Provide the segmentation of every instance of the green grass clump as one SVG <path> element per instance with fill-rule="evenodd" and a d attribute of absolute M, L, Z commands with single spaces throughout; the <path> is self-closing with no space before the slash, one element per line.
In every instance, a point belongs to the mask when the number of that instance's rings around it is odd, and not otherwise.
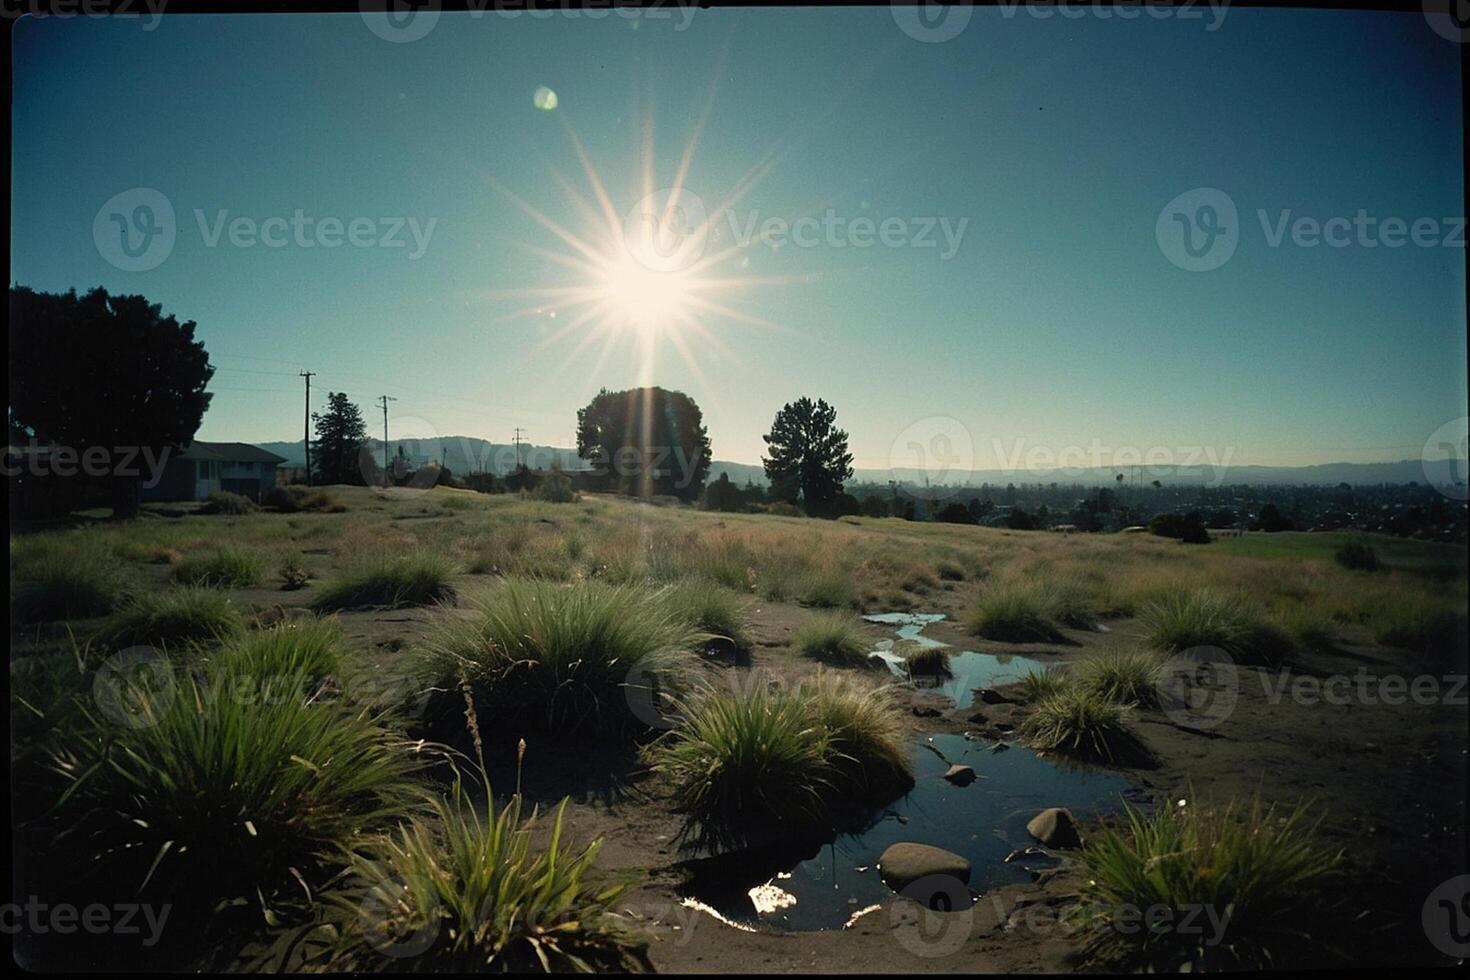
<path fill-rule="evenodd" d="M 832 567 L 822 567 L 811 571 L 800 577 L 797 598 L 802 605 L 823 608 L 852 608 L 858 605 L 857 591 L 851 572 L 845 569 Z"/>
<path fill-rule="evenodd" d="M 313 682 L 338 672 L 346 660 L 346 642 L 340 625 L 336 619 L 314 618 L 290 621 L 265 629 L 238 634 L 223 644 L 216 658 L 219 667 L 234 676 L 260 679 L 302 676 Z"/>
<path fill-rule="evenodd" d="M 745 600 L 728 589 L 709 581 L 694 579 L 668 589 L 665 600 L 673 611 L 697 630 L 728 641 L 738 650 L 749 650 L 752 646 L 745 619 Z"/>
<path fill-rule="evenodd" d="M 558 733 L 626 732 L 652 723 L 643 707 L 656 707 L 647 699 L 678 691 L 689 664 L 683 655 L 708 640 L 661 591 L 634 584 L 614 586 L 591 580 L 566 588 L 546 582 L 510 579 L 476 603 L 475 620 L 446 626 L 434 641 L 429 666 L 439 689 L 457 689 L 461 675 L 470 682 L 478 708 L 503 723 L 530 724 Z"/>
<path fill-rule="evenodd" d="M 431 820 L 411 820 L 358 855 L 348 887 L 328 897 L 338 922 L 323 965 L 333 972 L 391 967 L 414 972 L 642 972 L 641 942 L 617 922 L 617 903 L 633 884 L 629 878 L 598 882 L 592 869 L 602 838 L 579 848 L 563 842 L 565 798 L 557 807 L 546 838 L 536 810 L 525 816 L 519 792 L 498 810 L 488 787 L 483 805 L 472 801 L 457 778 L 449 799 L 435 801 Z M 410 935 L 429 938 L 405 960 L 406 950 L 391 960 L 382 952 Z"/>
<path fill-rule="evenodd" d="M 1045 642 L 1057 639 L 1058 633 L 1048 617 L 1048 603 L 1041 589 L 1031 585 L 999 584 L 987 588 L 969 614 L 967 625 L 973 633 L 989 639 L 1012 642 Z"/>
<path fill-rule="evenodd" d="M 1082 902 L 1094 929 L 1085 946 L 1093 959 L 1177 973 L 1184 966 L 1270 968 L 1270 947 L 1279 941 L 1296 941 L 1311 916 L 1326 883 L 1336 874 L 1341 856 L 1319 841 L 1302 805 L 1278 813 L 1277 806 L 1263 807 L 1258 797 L 1247 807 L 1165 806 L 1150 816 L 1128 806 L 1122 826 L 1106 828 L 1088 838 L 1081 855 L 1087 881 Z M 1171 922 L 1180 923 L 1189 909 L 1210 908 L 1218 919 L 1228 914 L 1222 939 L 1208 922 L 1200 922 L 1200 931 L 1140 928 L 1125 932 L 1115 927 L 1115 917 L 1125 910 L 1148 910 L 1157 908 L 1172 909 Z"/>
<path fill-rule="evenodd" d="M 704 690 L 687 709 L 685 719 L 645 752 L 651 768 L 672 789 L 675 809 L 686 817 L 685 832 L 704 847 L 734 849 L 833 827 L 863 805 L 880 803 L 912 784 L 901 719 L 883 689 L 862 687 L 847 681 L 820 678 L 815 682 L 779 690 L 760 683 L 740 692 Z"/>
<path fill-rule="evenodd" d="M 241 699 L 226 671 L 208 670 L 201 676 L 185 671 L 128 689 L 126 700 L 139 724 L 125 725 L 92 714 L 57 754 L 56 763 L 67 783 L 59 804 L 79 867 L 75 872 L 139 901 L 171 901 L 186 928 L 169 930 L 176 937 L 198 935 L 227 904 L 253 910 L 253 921 L 296 904 L 335 875 L 366 834 L 385 831 L 424 801 L 417 776 L 431 758 L 420 743 L 410 743 L 369 713 L 353 711 L 341 702 L 294 697 Z M 300 676 L 283 685 L 284 690 L 307 690 L 308 680 Z"/>
<path fill-rule="evenodd" d="M 11 615 L 21 622 L 35 622 L 92 618 L 110 613 L 122 599 L 124 594 L 122 577 L 114 562 L 90 549 L 49 550 L 34 560 L 18 563 L 12 568 Z"/>
<path fill-rule="evenodd" d="M 1465 647 L 1467 619 L 1464 615 L 1446 611 L 1443 607 L 1427 602 L 1407 600 L 1386 604 L 1372 613 L 1370 622 L 1375 640 L 1381 645 L 1419 652 L 1448 653 Z"/>
<path fill-rule="evenodd" d="M 1334 552 L 1334 559 L 1338 564 L 1347 569 L 1374 572 L 1382 567 L 1378 554 L 1367 541 L 1347 541 Z"/>
<path fill-rule="evenodd" d="M 368 607 L 398 607 L 430 604 L 454 597 L 454 590 L 449 582 L 454 570 L 449 562 L 431 553 L 415 553 L 401 556 L 382 555 L 365 560 L 324 584 L 310 605 L 318 611 L 332 611 Z"/>
<path fill-rule="evenodd" d="M 1163 667 L 1163 660 L 1156 652 L 1145 650 L 1114 650 L 1097 654 L 1080 665 L 1076 677 L 1077 682 L 1085 689 L 1095 693 L 1108 700 L 1125 704 L 1152 705 L 1157 702 L 1158 692 L 1157 687 Z"/>
<path fill-rule="evenodd" d="M 1256 607 L 1245 599 L 1204 590 L 1183 593 L 1175 592 L 1153 602 L 1141 610 L 1140 617 L 1150 643 L 1154 648 L 1172 653 L 1200 646 L 1221 648 L 1241 663 L 1278 665 L 1291 648 L 1290 639 L 1277 627 L 1266 620 Z"/>
<path fill-rule="evenodd" d="M 1057 692 L 1041 698 L 1034 703 L 1020 725 L 1020 734 L 1033 747 L 1098 761 L 1125 762 L 1141 753 L 1141 746 L 1124 724 L 1133 712 L 1131 707 L 1108 699 L 1096 692 L 1070 683 Z"/>
<path fill-rule="evenodd" d="M 1010 693 L 1023 703 L 1032 704 L 1060 692 L 1068 682 L 1068 673 L 1065 668 L 1049 667 L 1040 671 L 1026 674 L 1021 681 L 1009 689 Z"/>
<path fill-rule="evenodd" d="M 259 583 L 264 574 L 265 562 L 259 553 L 237 546 L 219 546 L 206 553 L 190 555 L 174 566 L 171 577 L 174 582 L 184 585 L 215 587 L 248 587 Z"/>
<path fill-rule="evenodd" d="M 94 638 L 100 645 L 116 649 L 132 645 L 176 646 L 215 641 L 225 638 L 243 629 L 244 619 L 240 612 L 220 590 L 204 587 L 178 587 L 160 591 L 139 594 L 108 618 Z"/>
<path fill-rule="evenodd" d="M 795 632 L 792 645 L 802 655 L 830 665 L 850 667 L 866 667 L 871 665 L 871 644 L 861 631 L 857 620 L 851 614 L 840 612 L 816 613 L 805 618 Z"/>
<path fill-rule="evenodd" d="M 966 573 L 963 567 L 955 561 L 942 560 L 935 566 L 939 578 L 943 581 L 957 582 L 966 580 Z"/>
<path fill-rule="evenodd" d="M 277 570 L 277 575 L 281 582 L 281 590 L 292 591 L 305 587 L 311 576 L 305 565 L 304 556 L 299 552 L 293 552 L 286 555 L 282 560 Z"/>

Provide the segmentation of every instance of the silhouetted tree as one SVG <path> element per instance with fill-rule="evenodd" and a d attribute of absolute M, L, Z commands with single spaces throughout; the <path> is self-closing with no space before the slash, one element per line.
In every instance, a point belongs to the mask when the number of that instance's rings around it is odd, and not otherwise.
<path fill-rule="evenodd" d="M 74 289 L 64 294 L 39 293 L 25 286 L 10 289 L 10 356 L 9 429 L 12 438 L 92 453 L 95 461 L 104 452 L 109 460 L 102 468 L 115 517 L 133 516 L 138 511 L 140 474 L 124 472 L 146 450 L 157 456 L 191 441 L 212 398 L 204 389 L 214 372 L 202 343 L 194 340 L 195 321 L 180 322 L 140 295 L 110 295 L 99 286 L 79 298 Z"/>
<path fill-rule="evenodd" d="M 706 488 L 705 497 L 705 507 L 710 510 L 724 512 L 739 512 L 745 510 L 745 503 L 741 490 L 730 481 L 728 473 L 722 472 L 719 477 Z"/>
<path fill-rule="evenodd" d="M 704 489 L 710 464 L 710 444 L 699 406 L 684 393 L 654 386 L 613 392 L 603 389 L 586 407 L 578 411 L 577 454 L 591 464 L 589 479 L 604 489 L 637 496 L 672 495 L 686 501 L 698 500 Z"/>
<path fill-rule="evenodd" d="M 863 516 L 879 518 L 889 516 L 888 502 L 876 494 L 869 494 L 863 498 L 861 504 Z"/>
<path fill-rule="evenodd" d="M 976 520 L 966 505 L 957 501 L 946 505 L 935 514 L 935 520 L 940 522 L 962 524 L 975 524 Z"/>
<path fill-rule="evenodd" d="M 365 473 L 364 456 L 371 460 L 366 444 L 366 427 L 359 408 L 349 400 L 345 393 L 329 392 L 326 412 L 312 414 L 315 433 L 312 450 L 315 473 L 321 483 L 363 485 L 371 473 Z M 377 472 L 375 464 L 370 470 Z"/>
<path fill-rule="evenodd" d="M 1257 523 L 1259 529 L 1268 532 L 1276 532 L 1294 529 L 1294 523 L 1282 514 L 1277 506 L 1273 503 L 1267 503 L 1261 508 Z"/>
<path fill-rule="evenodd" d="M 847 433 L 835 427 L 835 409 L 823 401 L 804 397 L 785 405 L 776 415 L 770 432 L 763 436 L 771 455 L 761 458 L 766 474 L 772 483 L 772 497 L 794 503 L 800 498 L 809 514 L 817 515 L 829 511 L 842 494 L 844 481 L 851 478 L 852 472 Z"/>

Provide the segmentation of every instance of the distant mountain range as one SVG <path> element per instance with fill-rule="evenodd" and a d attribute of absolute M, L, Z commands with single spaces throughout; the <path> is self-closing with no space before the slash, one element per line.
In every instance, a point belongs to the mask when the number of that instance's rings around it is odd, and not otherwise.
<path fill-rule="evenodd" d="M 1402 483 L 1416 482 L 1440 485 L 1464 481 L 1467 470 L 1465 460 L 1424 462 L 1413 459 L 1378 463 L 1334 463 L 1295 467 L 1234 465 L 1216 468 L 1208 465 L 1143 467 L 1137 476 L 1131 468 L 1124 471 L 1126 483 L 1159 481 L 1163 485 L 1190 486 L 1233 484 L 1316 485 Z M 391 441 L 395 453 L 400 444 L 413 463 L 441 462 L 457 474 L 490 472 L 503 476 L 516 466 L 517 449 L 513 444 L 493 443 L 476 437 L 448 436 L 432 440 L 409 439 Z M 940 482 L 953 486 L 1053 483 L 1087 486 L 1112 486 L 1120 470 L 1109 466 L 1060 470 L 992 470 L 947 473 Z M 586 467 L 573 449 L 524 444 L 519 447 L 520 459 L 532 468 L 545 468 L 555 464 L 569 471 Z M 856 469 L 852 483 L 886 484 L 892 480 L 920 486 L 925 482 L 924 472 L 901 469 Z M 767 482 L 761 465 L 713 460 L 709 477 L 712 481 L 724 473 L 736 484 Z M 255 444 L 287 459 L 287 466 L 304 466 L 302 441 L 264 442 Z M 381 440 L 368 440 L 375 452 L 381 452 Z"/>

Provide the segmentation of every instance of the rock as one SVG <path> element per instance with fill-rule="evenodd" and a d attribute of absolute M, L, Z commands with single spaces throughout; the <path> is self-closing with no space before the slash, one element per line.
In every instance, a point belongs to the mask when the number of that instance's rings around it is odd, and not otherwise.
<path fill-rule="evenodd" d="M 915 716 L 927 718 L 938 717 L 943 713 L 939 709 L 928 706 L 914 706 L 911 711 Z"/>
<path fill-rule="evenodd" d="M 986 704 L 992 705 L 1008 703 L 1009 699 L 1005 697 L 998 692 L 991 689 L 983 688 L 978 688 L 973 691 L 977 699 Z"/>
<path fill-rule="evenodd" d="M 1027 831 L 1044 845 L 1056 848 L 1072 848 L 1079 847 L 1081 842 L 1072 816 L 1069 809 L 1054 807 L 1039 812 L 1027 825 Z"/>
<path fill-rule="evenodd" d="M 972 767 L 956 764 L 950 766 L 944 776 L 946 780 L 957 785 L 968 785 L 978 777 Z"/>
<path fill-rule="evenodd" d="M 972 723 L 983 724 L 987 721 L 987 717 L 983 711 L 976 710 L 968 716 L 967 720 Z"/>
<path fill-rule="evenodd" d="M 880 876 L 885 884 L 896 891 L 901 891 L 924 878 L 936 876 L 953 878 L 962 884 L 968 883 L 972 867 L 965 858 L 943 849 L 918 843 L 901 842 L 891 845 L 881 854 L 878 864 Z"/>

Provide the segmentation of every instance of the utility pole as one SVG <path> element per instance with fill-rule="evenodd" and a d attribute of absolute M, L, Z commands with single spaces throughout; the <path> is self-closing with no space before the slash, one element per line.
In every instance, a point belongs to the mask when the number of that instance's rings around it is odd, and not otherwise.
<path fill-rule="evenodd" d="M 522 465 L 521 458 L 521 452 L 520 448 L 522 440 L 523 428 L 517 427 L 514 431 L 514 443 L 516 451 L 517 466 L 517 470 L 521 469 Z"/>
<path fill-rule="evenodd" d="M 388 402 L 398 399 L 382 394 L 378 400 L 383 412 L 383 421 L 384 431 L 383 440 L 384 462 L 384 487 L 390 484 L 389 475 L 390 460 L 388 438 Z"/>
<path fill-rule="evenodd" d="M 310 380 L 314 372 L 304 370 L 299 373 L 305 380 L 305 402 L 304 425 L 304 436 L 303 445 L 305 457 L 305 481 L 307 485 L 311 485 L 310 430 Z"/>

